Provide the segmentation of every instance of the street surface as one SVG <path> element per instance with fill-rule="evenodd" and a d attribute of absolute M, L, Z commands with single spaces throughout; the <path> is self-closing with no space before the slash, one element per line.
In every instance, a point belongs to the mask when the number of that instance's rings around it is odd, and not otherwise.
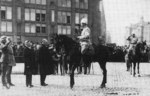
<path fill-rule="evenodd" d="M 47 76 L 46 81 L 49 85 L 45 87 L 41 87 L 40 84 L 40 79 L 39 75 L 34 75 L 33 78 L 33 83 L 34 87 L 32 88 L 27 88 L 25 85 L 25 77 L 22 73 L 24 69 L 23 64 L 17 64 L 17 66 L 13 68 L 12 81 L 15 85 L 15 86 L 10 88 L 10 89 L 3 88 L 1 84 L 0 85 L 0 96 L 150 96 L 150 63 L 141 63 L 140 68 L 141 66 L 140 72 L 141 70 L 141 77 L 135 77 L 131 76 L 129 72 L 126 71 L 126 67 L 125 63 L 112 63 L 108 62 L 107 64 L 108 76 L 108 81 L 106 87 L 107 88 L 100 89 L 99 87 L 102 80 L 102 75 L 101 70 L 98 64 L 97 63 L 93 63 L 93 67 L 91 69 L 91 74 L 89 75 L 80 74 L 80 75 L 75 74 L 75 85 L 73 89 L 69 89 L 69 79 L 70 79 L 68 75 L 63 76 L 59 75 L 53 75 Z"/>

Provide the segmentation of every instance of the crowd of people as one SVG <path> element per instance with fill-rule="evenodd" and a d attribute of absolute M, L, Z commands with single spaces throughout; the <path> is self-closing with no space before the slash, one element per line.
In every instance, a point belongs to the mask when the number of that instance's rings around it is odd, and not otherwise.
<path fill-rule="evenodd" d="M 22 58 L 25 65 L 24 72 L 25 77 L 26 75 L 26 86 L 29 87 L 33 87 L 32 82 L 32 75 L 40 74 L 40 80 L 41 86 L 45 86 L 49 85 L 45 83 L 46 76 L 52 74 L 54 74 L 56 65 L 55 65 L 59 59 L 59 55 L 55 53 L 57 52 L 56 51 L 52 44 L 48 44 L 48 43 L 47 39 L 43 39 L 41 43 L 42 44 L 35 44 L 32 42 L 28 40 L 27 40 L 23 43 L 16 45 L 12 44 L 12 42 L 10 38 L 6 36 L 2 36 L 0 39 L 1 58 L 1 66 L 2 84 L 4 88 L 5 86 L 8 90 L 10 87 L 15 85 L 11 82 L 11 75 L 12 67 L 16 65 L 16 61 L 15 57 L 19 56 L 20 57 Z"/>

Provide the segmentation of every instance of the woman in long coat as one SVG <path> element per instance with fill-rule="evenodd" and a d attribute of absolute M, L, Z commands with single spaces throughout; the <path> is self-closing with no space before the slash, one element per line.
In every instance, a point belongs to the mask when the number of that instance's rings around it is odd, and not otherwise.
<path fill-rule="evenodd" d="M 39 70 L 40 68 L 41 82 L 42 87 L 43 86 L 47 86 L 48 84 L 45 83 L 46 75 L 49 75 L 54 73 L 54 71 L 53 64 L 51 62 L 52 58 L 49 51 L 48 41 L 45 39 L 43 39 L 42 42 L 41 48 L 39 50 L 39 68 L 40 66 Z"/>

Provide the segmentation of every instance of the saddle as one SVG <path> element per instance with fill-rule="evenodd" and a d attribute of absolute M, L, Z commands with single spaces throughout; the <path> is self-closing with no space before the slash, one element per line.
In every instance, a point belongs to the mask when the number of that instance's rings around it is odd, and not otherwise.
<path fill-rule="evenodd" d="M 91 44 L 89 44 L 85 49 L 83 52 L 83 54 L 88 55 L 94 55 L 95 53 L 94 46 Z"/>

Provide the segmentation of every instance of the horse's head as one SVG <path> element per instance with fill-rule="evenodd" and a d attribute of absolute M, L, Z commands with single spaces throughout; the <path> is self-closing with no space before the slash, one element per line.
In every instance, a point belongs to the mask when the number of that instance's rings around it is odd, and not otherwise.
<path fill-rule="evenodd" d="M 71 49 L 75 48 L 75 45 L 79 45 L 77 42 L 70 37 L 66 35 L 60 35 L 56 34 L 53 36 L 53 40 L 55 43 L 54 44 L 57 51 L 57 52 L 61 52 L 62 50 L 67 52 L 71 51 Z"/>
<path fill-rule="evenodd" d="M 62 37 L 61 39 L 61 36 L 57 34 L 53 34 L 52 39 L 52 40 L 57 52 L 60 52 L 61 50 L 64 46 L 64 41 Z"/>
<path fill-rule="evenodd" d="M 139 52 L 143 54 L 146 53 L 147 49 L 147 46 L 146 41 L 141 41 L 143 42 L 139 42 L 136 47 L 138 53 Z"/>

